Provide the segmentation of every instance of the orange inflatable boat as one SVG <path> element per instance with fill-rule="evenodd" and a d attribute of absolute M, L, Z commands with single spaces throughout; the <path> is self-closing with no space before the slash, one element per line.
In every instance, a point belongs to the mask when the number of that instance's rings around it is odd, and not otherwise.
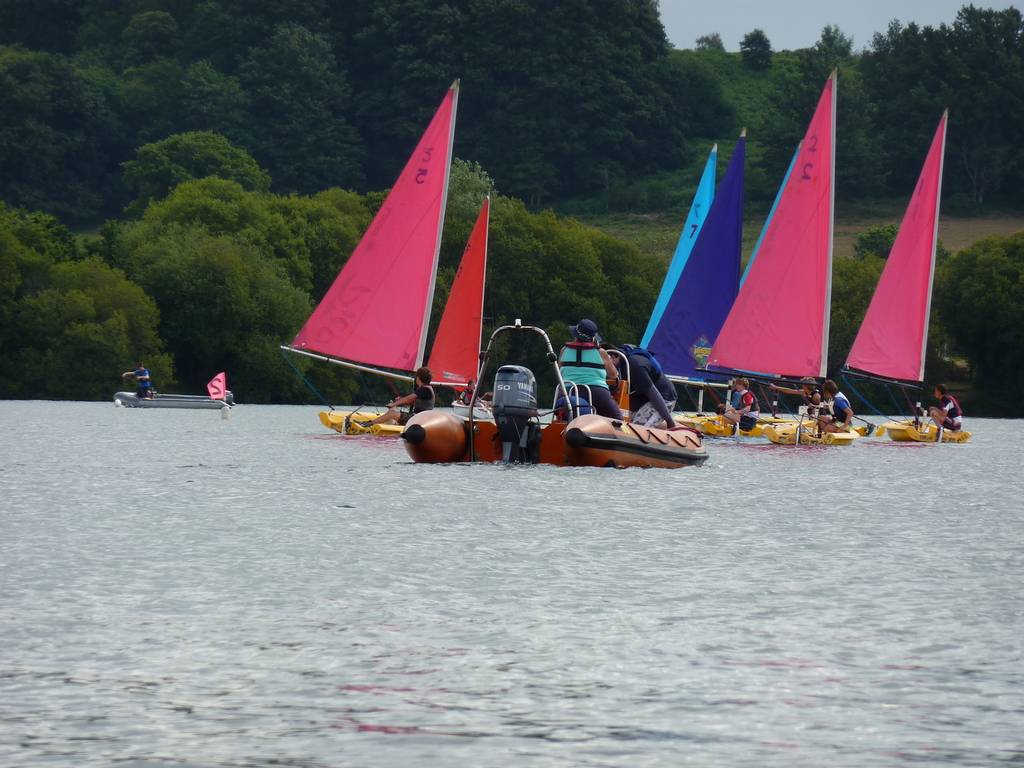
<path fill-rule="evenodd" d="M 530 369 L 507 364 L 498 370 L 495 379 L 492 420 L 463 419 L 449 412 L 431 411 L 418 414 L 408 421 L 401 435 L 408 453 L 414 461 L 423 463 L 496 462 L 529 464 L 542 463 L 563 466 L 674 468 L 701 464 L 709 458 L 700 433 L 687 426 L 669 430 L 639 426 L 589 413 L 578 414 L 570 407 L 569 419 L 542 423 L 537 406 L 536 381 Z M 546 333 L 541 329 L 518 323 L 514 326 L 505 326 L 495 331 L 482 358 L 482 372 L 495 337 L 504 331 L 532 331 L 542 336 L 547 343 L 550 361 L 557 360 Z M 571 402 L 558 370 L 554 367 L 565 402 Z"/>

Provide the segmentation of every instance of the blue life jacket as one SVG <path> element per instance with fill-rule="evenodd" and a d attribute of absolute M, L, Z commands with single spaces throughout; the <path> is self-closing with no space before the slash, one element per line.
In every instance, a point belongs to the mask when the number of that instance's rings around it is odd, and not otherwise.
<path fill-rule="evenodd" d="M 151 387 L 151 381 L 148 377 L 150 376 L 148 369 L 140 368 L 134 371 L 136 377 L 137 387 L 140 389 L 146 389 Z M 140 379 L 141 375 L 147 377 L 146 379 Z"/>
<path fill-rule="evenodd" d="M 845 421 L 846 417 L 845 412 L 848 408 L 852 412 L 852 405 L 843 393 L 838 392 L 834 397 L 831 407 L 833 417 L 837 422 L 841 421 Z"/>
<path fill-rule="evenodd" d="M 658 376 L 663 375 L 663 369 L 660 363 L 652 353 L 646 349 L 638 346 L 628 344 L 624 344 L 621 348 L 622 352 L 628 356 L 638 355 L 644 358 L 651 364 L 652 368 Z"/>

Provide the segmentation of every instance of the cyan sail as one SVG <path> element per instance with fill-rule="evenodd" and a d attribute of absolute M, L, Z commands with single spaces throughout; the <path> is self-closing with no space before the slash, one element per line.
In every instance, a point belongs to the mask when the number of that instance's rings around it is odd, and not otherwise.
<path fill-rule="evenodd" d="M 744 283 L 757 255 L 763 240 L 774 215 L 783 191 L 786 187 L 800 151 L 801 144 L 798 144 L 782 182 L 780 185 L 768 215 L 740 280 L 740 286 Z"/>
<path fill-rule="evenodd" d="M 662 318 L 665 309 L 676 288 L 679 279 L 690 256 L 693 247 L 696 242 L 714 200 L 717 162 L 717 143 L 711 150 L 687 217 L 646 330 L 641 341 L 641 346 L 647 347 Z"/>
<path fill-rule="evenodd" d="M 745 137 L 741 136 L 732 155 L 727 170 L 680 277 L 648 345 L 669 375 L 691 378 L 707 379 L 706 372 L 697 370 L 706 364 L 709 352 L 732 306 L 738 291 L 742 240 L 745 150 Z"/>

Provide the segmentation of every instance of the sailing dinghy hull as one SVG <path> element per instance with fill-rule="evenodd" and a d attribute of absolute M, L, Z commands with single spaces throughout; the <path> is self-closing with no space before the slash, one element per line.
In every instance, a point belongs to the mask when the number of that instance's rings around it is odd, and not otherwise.
<path fill-rule="evenodd" d="M 919 427 L 915 427 L 912 423 L 896 422 L 888 422 L 882 425 L 890 439 L 896 442 L 906 442 L 933 443 L 937 442 L 937 429 L 934 424 L 923 424 Z M 972 435 L 969 431 L 961 430 L 943 430 L 942 437 L 942 443 L 965 443 L 969 441 Z"/>
<path fill-rule="evenodd" d="M 800 435 L 800 445 L 842 446 L 851 445 L 863 435 L 859 432 L 854 430 L 846 432 L 824 432 L 818 435 L 814 425 L 805 425 Z M 795 445 L 797 437 L 797 424 L 792 422 L 769 425 L 764 428 L 763 434 L 771 443 L 779 445 Z"/>
<path fill-rule="evenodd" d="M 235 405 L 231 391 L 225 392 L 225 398 L 215 400 L 206 396 L 167 394 L 158 393 L 152 398 L 140 398 L 133 392 L 116 392 L 112 399 L 116 406 L 130 408 L 187 409 L 201 409 L 218 410 L 224 408 L 229 408 Z"/>

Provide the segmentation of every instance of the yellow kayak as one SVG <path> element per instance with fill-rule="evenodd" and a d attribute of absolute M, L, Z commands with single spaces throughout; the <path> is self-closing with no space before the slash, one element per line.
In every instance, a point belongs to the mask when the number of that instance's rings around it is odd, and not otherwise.
<path fill-rule="evenodd" d="M 784 417 L 761 417 L 751 430 L 741 430 L 737 433 L 734 425 L 718 415 L 690 415 L 684 414 L 676 417 L 677 423 L 686 426 L 690 426 L 701 431 L 705 436 L 720 437 L 730 437 L 736 435 L 748 437 L 758 437 L 763 436 L 763 431 L 766 426 L 773 424 L 783 424 L 796 423 L 792 418 Z"/>
<path fill-rule="evenodd" d="M 933 423 L 923 424 L 919 427 L 915 427 L 912 422 L 887 422 L 881 426 L 892 440 L 898 442 L 922 442 L 935 443 L 937 436 L 937 428 Z M 971 432 L 963 430 L 954 431 L 950 430 L 943 430 L 942 437 L 942 443 L 967 443 L 971 437 Z"/>
<path fill-rule="evenodd" d="M 381 415 L 377 412 L 363 411 L 329 411 L 319 413 L 320 422 L 326 427 L 345 435 L 367 435 L 396 437 L 401 434 L 403 427 L 396 424 L 379 424 L 368 428 L 361 426 L 358 422 L 370 421 Z"/>
<path fill-rule="evenodd" d="M 800 445 L 849 445 L 862 436 L 861 428 L 845 432 L 822 432 L 819 437 L 815 424 L 805 424 L 801 432 Z M 794 445 L 796 441 L 797 425 L 794 421 L 789 423 L 766 425 L 763 430 L 763 436 L 768 438 L 772 443 L 779 445 Z"/>

